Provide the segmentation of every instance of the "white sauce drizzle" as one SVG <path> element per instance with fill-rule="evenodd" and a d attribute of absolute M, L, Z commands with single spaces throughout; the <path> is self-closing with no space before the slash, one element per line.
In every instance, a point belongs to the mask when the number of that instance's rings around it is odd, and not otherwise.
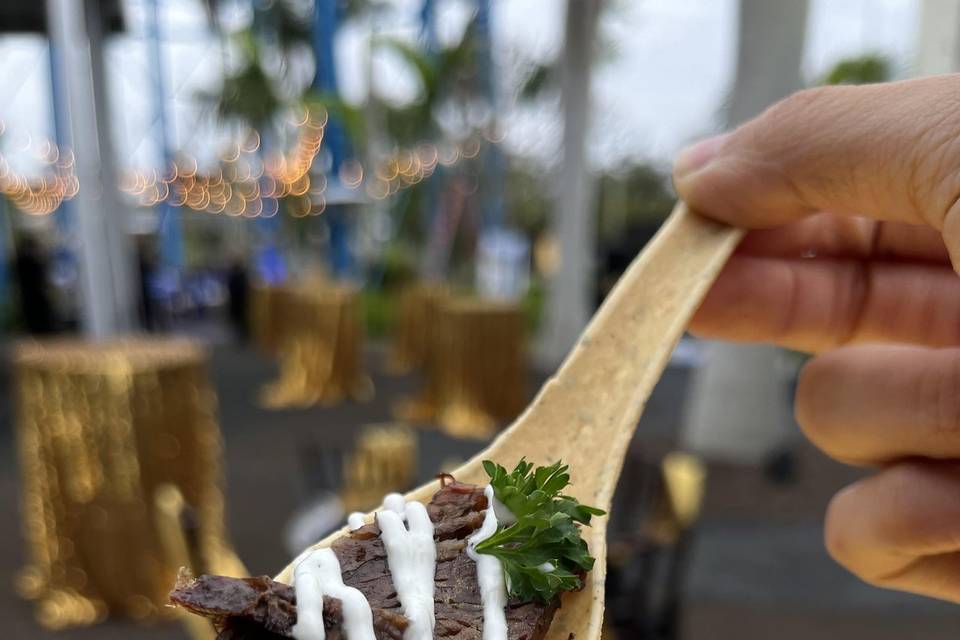
<path fill-rule="evenodd" d="M 423 504 L 413 501 L 406 504 L 399 514 L 394 507 L 398 506 L 392 495 L 385 497 L 384 504 L 387 509 L 378 513 L 377 518 L 395 588 L 403 609 L 403 614 L 411 622 L 404 635 L 404 640 L 432 640 L 435 625 L 434 594 L 436 563 L 436 547 L 433 537 L 434 527 Z M 404 515 L 410 530 L 403 524 Z"/>
<path fill-rule="evenodd" d="M 436 563 L 436 547 L 433 539 L 434 527 L 423 504 L 414 501 L 407 503 L 401 494 L 391 493 L 384 497 L 383 508 L 376 516 L 395 588 L 405 616 L 410 622 L 403 640 L 432 640 L 435 626 L 434 596 Z M 331 548 L 305 550 L 295 562 L 294 581 L 298 605 L 298 621 L 292 631 L 295 640 L 325 640 L 323 617 L 323 596 L 338 598 L 342 603 L 344 636 L 349 640 L 375 640 L 371 607 L 360 591 L 343 583 L 339 561 Z M 494 556 L 476 553 L 476 545 L 495 534 L 500 523 L 508 526 L 517 521 L 512 513 L 495 498 L 493 487 L 488 485 L 484 491 L 489 506 L 482 525 L 468 540 L 467 553 L 476 564 L 483 608 L 483 640 L 507 640 L 506 604 L 507 593 L 502 563 Z M 365 515 L 354 511 L 347 518 L 349 530 L 356 530 L 365 525 Z M 546 572 L 554 571 L 552 563 L 544 563 L 539 570 Z"/>
<path fill-rule="evenodd" d="M 403 496 L 398 493 L 390 493 L 385 496 L 383 500 L 383 509 L 391 511 L 400 515 L 402 519 L 405 515 L 405 507 L 406 503 Z"/>
<path fill-rule="evenodd" d="M 363 513 L 359 512 L 353 512 L 348 515 L 347 521 L 348 527 L 352 532 L 364 526 L 365 524 L 365 517 Z"/>
<path fill-rule="evenodd" d="M 498 524 L 507 527 L 517 523 L 517 518 L 505 505 L 495 498 L 493 500 L 493 506 Z"/>
<path fill-rule="evenodd" d="M 497 504 L 492 485 L 485 488 L 488 506 L 483 524 L 468 540 L 467 553 L 477 566 L 477 574 L 483 608 L 483 640 L 506 640 L 508 631 L 505 612 L 507 601 L 507 594 L 502 563 L 494 556 L 478 553 L 474 547 L 496 533 L 498 527 Z"/>
<path fill-rule="evenodd" d="M 323 595 L 339 599 L 342 604 L 342 624 L 345 637 L 351 640 L 375 640 L 371 608 L 363 594 L 355 588 L 344 585 L 339 562 L 332 548 L 315 549 L 306 554 L 295 569 L 294 578 L 298 607 L 298 620 L 291 633 L 296 640 L 325 640 L 325 630 L 323 620 Z"/>
<path fill-rule="evenodd" d="M 538 570 L 543 573 L 550 573 L 554 571 L 556 567 L 551 562 L 545 562 L 538 566 Z"/>

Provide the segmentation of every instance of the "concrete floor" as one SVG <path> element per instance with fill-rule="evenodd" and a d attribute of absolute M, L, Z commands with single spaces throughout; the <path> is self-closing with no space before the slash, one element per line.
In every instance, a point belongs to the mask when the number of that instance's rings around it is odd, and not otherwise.
<path fill-rule="evenodd" d="M 711 464 L 706 504 L 690 567 L 682 637 L 686 640 L 785 640 L 841 637 L 849 640 L 954 639 L 960 626 L 960 608 L 866 587 L 834 565 L 823 550 L 819 529 L 827 497 L 860 473 L 833 464 L 806 444 L 799 444 L 796 481 L 786 485 L 772 484 L 760 470 Z M 317 494 L 317 477 L 303 452 L 312 441 L 336 447 L 348 445 L 358 425 L 390 420 L 390 403 L 418 387 L 415 377 L 389 378 L 381 375 L 378 355 L 369 356 L 378 394 L 372 403 L 292 411 L 264 411 L 255 402 L 257 390 L 276 373 L 272 362 L 251 351 L 220 347 L 214 353 L 210 370 L 220 398 L 220 419 L 226 446 L 227 505 L 230 531 L 237 551 L 254 573 L 272 573 L 287 561 L 282 529 L 293 513 Z M 7 383 L 8 365 L 0 361 L 0 498 L 8 516 L 0 521 L 0 612 L 5 638 L 100 640 L 176 639 L 185 637 L 175 623 L 143 627 L 115 620 L 94 628 L 55 633 L 43 631 L 34 624 L 30 605 L 18 599 L 13 592 L 13 576 L 24 560 L 16 512 L 18 489 Z M 649 405 L 635 443 L 636 450 L 657 451 L 671 448 L 682 402 L 687 374 L 681 369 L 669 370 Z M 468 456 L 483 443 L 454 441 L 434 431 L 420 431 L 421 476 L 430 477 L 442 459 Z"/>

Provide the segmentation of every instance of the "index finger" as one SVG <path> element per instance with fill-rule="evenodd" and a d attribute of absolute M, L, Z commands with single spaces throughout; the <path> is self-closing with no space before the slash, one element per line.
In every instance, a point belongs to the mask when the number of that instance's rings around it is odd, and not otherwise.
<path fill-rule="evenodd" d="M 877 219 L 926 224 L 941 231 L 955 213 L 960 186 L 960 113 L 957 108 L 960 91 L 960 77 L 953 75 L 877 85 L 817 88 L 794 94 L 728 135 L 705 142 L 680 154 L 673 173 L 678 194 L 699 212 L 737 226 L 760 228 L 776 226 L 825 210 Z"/>

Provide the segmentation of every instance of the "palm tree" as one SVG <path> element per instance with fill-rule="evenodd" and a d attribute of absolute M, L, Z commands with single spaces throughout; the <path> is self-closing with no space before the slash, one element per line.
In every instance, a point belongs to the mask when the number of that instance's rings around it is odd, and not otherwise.
<path fill-rule="evenodd" d="M 782 351 L 772 346 L 752 345 L 748 346 L 717 342 L 705 344 L 705 364 L 695 372 L 691 384 L 684 436 L 687 446 L 701 453 L 742 462 L 761 462 L 784 443 L 787 411 L 785 380 L 778 366 Z M 731 127 L 754 116 L 773 102 L 802 87 L 800 68 L 805 36 L 807 0 L 740 0 L 739 41 L 736 76 L 726 115 L 726 126 Z"/>
<path fill-rule="evenodd" d="M 545 364 L 558 364 L 571 348 L 589 319 L 594 281 L 592 258 L 596 236 L 596 225 L 591 212 L 593 183 L 586 162 L 586 139 L 589 123 L 589 89 L 598 18 L 603 5 L 602 0 L 568 0 L 566 12 L 566 35 L 561 67 L 561 89 L 564 125 L 563 142 L 563 161 L 558 178 L 554 220 L 552 226 L 561 257 L 559 268 L 550 280 L 547 315 L 539 355 Z"/>
<path fill-rule="evenodd" d="M 916 74 L 921 76 L 951 73 L 960 69 L 960 4 L 952 0 L 924 0 L 922 6 L 921 21 L 917 42 Z"/>

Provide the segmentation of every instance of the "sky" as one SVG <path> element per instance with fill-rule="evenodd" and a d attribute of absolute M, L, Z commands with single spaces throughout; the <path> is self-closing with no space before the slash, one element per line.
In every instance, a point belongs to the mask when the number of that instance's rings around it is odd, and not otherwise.
<path fill-rule="evenodd" d="M 600 26 L 605 52 L 595 66 L 591 87 L 593 112 L 588 151 L 595 166 L 610 169 L 641 160 L 666 165 L 683 144 L 716 129 L 718 111 L 732 82 L 738 3 L 734 0 L 612 0 Z M 509 150 L 549 164 L 557 155 L 561 127 L 555 102 L 536 108 L 516 108 L 509 85 L 516 81 L 516 60 L 546 62 L 554 58 L 563 46 L 563 3 L 559 0 L 492 0 L 495 59 L 502 84 L 499 111 Z M 214 120 L 197 95 L 216 89 L 225 55 L 209 32 L 198 0 L 164 0 L 161 18 L 169 137 L 177 147 L 199 156 L 220 148 L 229 136 Z M 909 76 L 917 37 L 920 0 L 811 0 L 803 68 L 806 79 L 815 80 L 841 58 L 868 52 L 890 56 L 900 76 Z M 141 168 L 159 167 L 161 157 L 148 45 L 144 38 L 146 0 L 124 0 L 130 29 L 108 49 L 112 128 L 119 165 Z M 16 164 L 29 167 L 31 146 L 54 135 L 50 102 L 49 64 L 45 42 L 36 36 L 4 35 L 0 41 L 0 118 L 7 128 L 0 150 Z M 349 100 L 362 101 L 371 73 L 377 92 L 400 102 L 416 93 L 416 84 L 397 61 L 384 53 L 367 62 L 367 26 L 353 25 L 339 32 L 336 45 L 342 93 Z M 377 32 L 414 38 L 418 30 L 419 0 L 391 0 L 394 9 L 376 23 Z M 457 39 L 472 9 L 468 0 L 437 0 L 440 41 Z M 226 15 L 228 24 L 240 24 L 246 17 L 241 3 Z"/>

